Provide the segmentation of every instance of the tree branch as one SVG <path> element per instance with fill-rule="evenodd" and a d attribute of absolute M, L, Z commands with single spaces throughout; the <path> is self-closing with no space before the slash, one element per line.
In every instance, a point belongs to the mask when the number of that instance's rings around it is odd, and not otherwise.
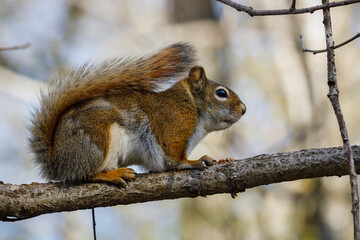
<path fill-rule="evenodd" d="M 296 9 L 292 7 L 294 6 L 295 8 L 295 1 L 294 1 L 289 9 L 264 10 L 257 10 L 250 6 L 246 6 L 235 2 L 231 0 L 216 0 L 218 1 L 231 7 L 232 7 L 238 11 L 246 13 L 252 17 L 255 16 L 259 16 L 280 15 L 284 15 L 299 14 L 310 13 L 327 8 L 337 7 L 356 3 L 360 2 L 360 0 L 349 0 L 329 3 L 306 8 Z"/>
<path fill-rule="evenodd" d="M 340 176 L 348 174 L 345 152 L 343 148 L 309 149 L 287 153 L 265 154 L 254 157 L 213 166 L 202 171 L 198 170 L 187 170 L 183 171 L 140 174 L 124 188 L 112 185 L 96 183 L 75 184 L 48 183 L 24 185 L 0 184 L 0 221 L 13 221 L 25 219 L 48 213 L 112 206 L 120 204 L 124 205 L 129 204 L 168 199 L 204 196 L 221 193 L 229 193 L 233 196 L 237 193 L 257 186 L 301 179 L 328 176 Z M 360 146 L 353 146 L 354 156 L 360 171 Z"/>
<path fill-rule="evenodd" d="M 304 36 L 300 35 L 300 40 L 303 53 L 304 52 L 310 52 L 314 54 L 320 53 L 327 52 L 327 49 L 318 50 L 314 50 L 306 49 L 303 42 L 303 37 Z M 360 37 L 360 33 L 357 33 L 356 35 L 349 39 L 339 44 L 335 45 L 329 48 L 335 49 L 343 46 Z"/>
<path fill-rule="evenodd" d="M 339 91 L 337 82 L 337 78 L 335 62 L 334 44 L 330 11 L 328 8 L 323 10 L 323 16 L 324 18 L 323 23 L 325 31 L 327 54 L 328 78 L 328 82 L 329 90 L 328 97 L 333 107 L 338 123 L 347 159 L 350 178 L 351 191 L 352 203 L 353 225 L 354 231 L 354 239 L 360 240 L 359 212 L 359 198 L 357 182 L 357 176 L 354 163 L 353 154 L 348 134 L 346 125 L 339 101 Z M 328 4 L 328 0 L 322 0 L 322 4 Z"/>

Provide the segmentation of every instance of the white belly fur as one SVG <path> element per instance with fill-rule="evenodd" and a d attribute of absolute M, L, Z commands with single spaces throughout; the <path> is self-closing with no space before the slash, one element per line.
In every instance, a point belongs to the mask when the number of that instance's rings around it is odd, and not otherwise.
<path fill-rule="evenodd" d="M 192 135 L 189 139 L 187 144 L 186 153 L 188 155 L 190 155 L 191 152 L 200 141 L 206 136 L 208 132 L 205 130 L 203 121 L 200 120 L 195 129 Z"/>
<path fill-rule="evenodd" d="M 131 165 L 139 165 L 144 167 L 152 171 L 161 171 L 165 169 L 165 166 L 163 158 L 164 154 L 160 146 L 156 143 L 156 139 L 152 134 L 146 139 L 141 139 L 139 135 L 136 133 L 129 131 L 118 124 L 114 123 L 110 128 L 110 136 L 108 152 L 101 168 L 99 172 L 106 171 L 115 169 L 119 167 L 123 167 Z"/>

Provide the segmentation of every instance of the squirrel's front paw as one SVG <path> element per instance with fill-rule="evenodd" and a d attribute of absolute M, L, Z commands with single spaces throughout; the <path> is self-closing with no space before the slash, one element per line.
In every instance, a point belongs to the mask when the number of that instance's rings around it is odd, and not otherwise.
<path fill-rule="evenodd" d="M 200 158 L 201 159 L 195 160 L 187 160 L 185 161 L 185 165 L 183 164 L 180 168 L 186 169 L 188 168 L 192 168 L 203 169 L 209 166 L 216 164 L 216 160 L 211 157 L 207 156 L 209 155 L 205 155 Z"/>
<path fill-rule="evenodd" d="M 187 160 L 189 159 L 182 160 L 182 164 L 179 165 L 175 168 L 178 170 L 191 169 L 195 168 L 196 169 L 204 169 L 217 163 L 217 161 L 211 157 L 207 156 L 209 155 L 205 155 L 200 158 L 201 159 L 195 160 Z"/>
<path fill-rule="evenodd" d="M 217 161 L 211 157 L 207 155 L 202 156 L 198 161 L 199 163 L 198 162 L 199 166 L 201 163 L 201 168 L 203 169 L 209 166 L 211 166 L 217 163 Z"/>

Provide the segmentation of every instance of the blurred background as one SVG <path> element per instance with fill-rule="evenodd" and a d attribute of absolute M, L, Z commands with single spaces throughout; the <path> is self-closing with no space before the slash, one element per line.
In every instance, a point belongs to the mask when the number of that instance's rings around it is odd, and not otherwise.
<path fill-rule="evenodd" d="M 140 55 L 153 52 L 169 44 L 180 41 L 188 42 L 194 45 L 198 51 L 198 63 L 206 68 L 208 78 L 229 86 L 236 92 L 247 106 L 247 113 L 239 122 L 226 131 L 210 134 L 191 154 L 192 159 L 207 154 L 216 158 L 232 157 L 238 159 L 249 157 L 263 153 L 271 153 L 342 145 L 335 116 L 328 98 L 326 54 L 302 53 L 298 35 L 303 34 L 306 49 L 325 49 L 325 41 L 321 10 L 312 14 L 292 16 L 252 17 L 211 0 L 136 0 L 128 1 L 106 0 L 34 0 L 30 1 L 10 0 L 1 0 L 0 17 L 0 48 L 31 43 L 31 47 L 23 50 L 0 51 L 0 181 L 16 184 L 42 182 L 27 147 L 27 129 L 32 109 L 38 106 L 39 90 L 49 78 L 61 69 L 75 68 L 87 62 L 97 62 L 107 58 Z M 349 177 L 329 177 L 268 185 L 250 189 L 233 199 L 228 195 L 217 195 L 204 198 L 172 200 L 96 209 L 98 239 L 167 239 L 171 240 L 188 239 L 228 239 L 352 239 L 352 224 Z M 14 223 L 0 223 L 0 239 L 92 239 L 92 222 L 90 209 L 77 212 L 49 214 Z M 357 40 L 335 51 L 341 103 L 352 144 L 360 144 L 360 93 L 360 41 Z M 360 32 L 360 4 L 331 9 L 335 43 L 339 43 Z M 291 0 L 263 1 L 244 0 L 240 2 L 258 9 L 289 8 Z M 302 0 L 297 3 L 297 8 L 318 5 L 320 1 Z"/>

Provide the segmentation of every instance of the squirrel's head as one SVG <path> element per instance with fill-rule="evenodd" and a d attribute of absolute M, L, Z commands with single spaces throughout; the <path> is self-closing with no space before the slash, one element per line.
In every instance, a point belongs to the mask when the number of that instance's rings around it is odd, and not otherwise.
<path fill-rule="evenodd" d="M 204 123 L 204 127 L 208 132 L 226 129 L 239 120 L 246 111 L 246 107 L 236 94 L 229 88 L 207 79 L 204 69 L 199 66 L 195 66 L 189 71 L 188 82 L 189 80 L 190 89 L 196 102 L 200 116 Z"/>

